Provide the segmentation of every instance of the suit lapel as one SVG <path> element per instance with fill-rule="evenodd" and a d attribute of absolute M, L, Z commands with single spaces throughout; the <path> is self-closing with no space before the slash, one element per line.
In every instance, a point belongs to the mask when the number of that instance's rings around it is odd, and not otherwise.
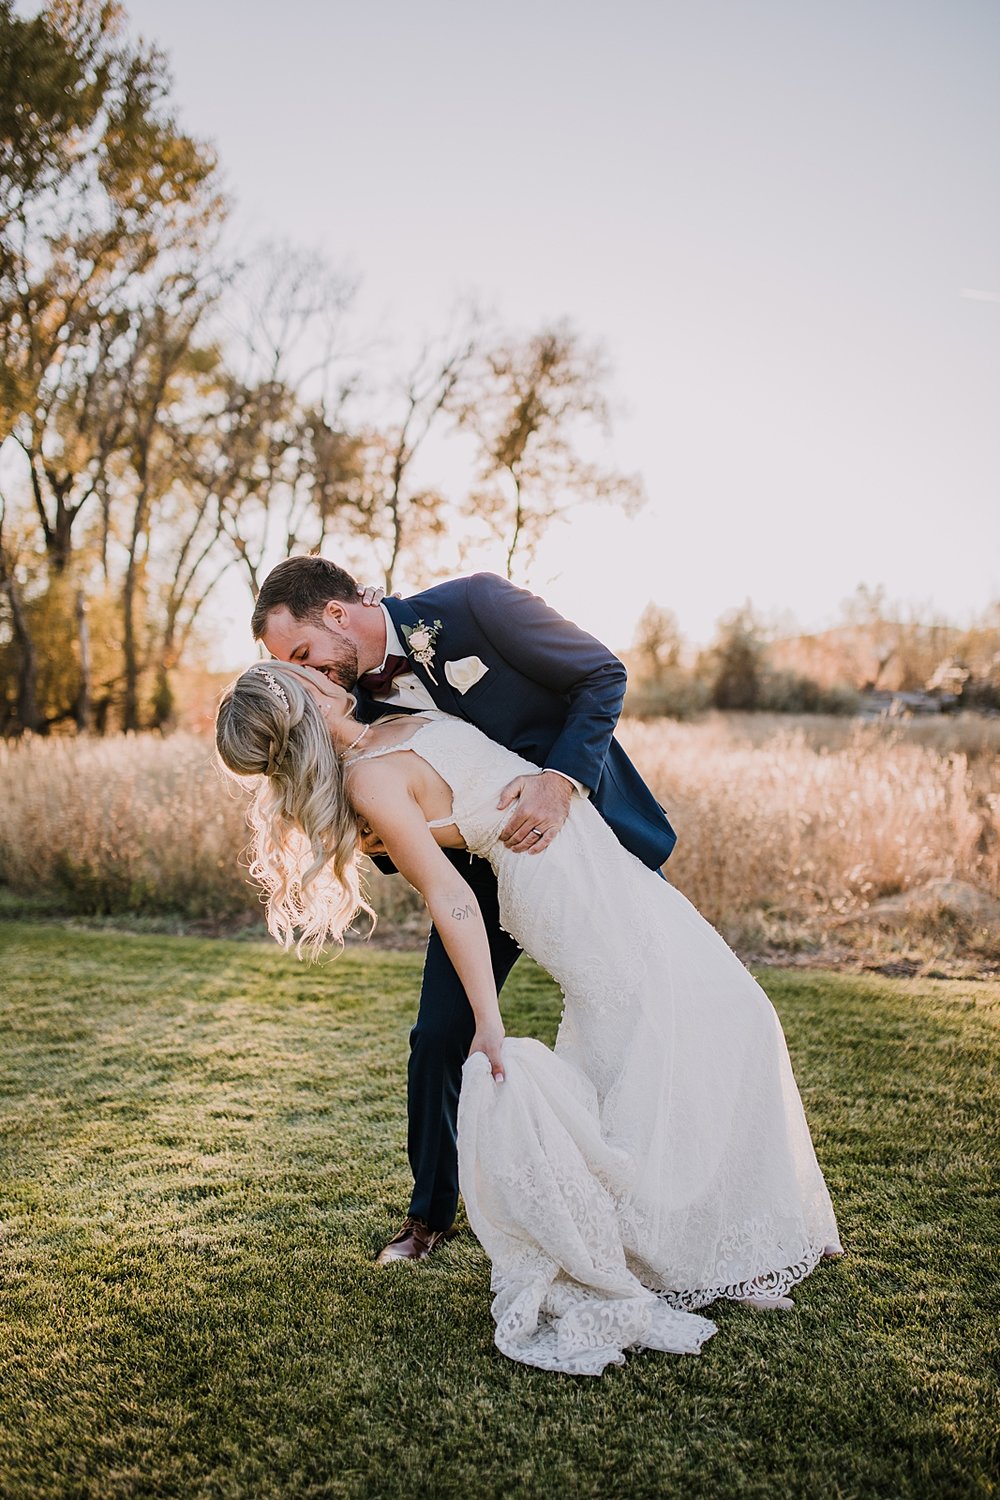
<path fill-rule="evenodd" d="M 425 686 L 439 709 L 463 718 L 459 697 L 451 687 L 444 674 L 446 629 L 442 627 L 437 633 L 430 671 L 416 660 L 408 644 L 406 631 L 417 628 L 422 620 L 424 624 L 432 626 L 439 614 L 423 612 L 413 606 L 412 601 L 386 598 L 383 603 L 392 620 L 405 652 L 409 668 Z"/>

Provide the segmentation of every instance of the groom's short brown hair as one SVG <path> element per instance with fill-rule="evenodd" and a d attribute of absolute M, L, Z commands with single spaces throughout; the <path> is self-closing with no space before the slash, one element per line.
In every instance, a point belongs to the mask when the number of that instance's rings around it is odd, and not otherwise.
<path fill-rule="evenodd" d="M 268 615 L 274 609 L 286 606 L 296 621 L 318 622 L 327 602 L 334 599 L 344 602 L 355 602 L 359 596 L 358 584 L 350 574 L 332 562 L 319 556 L 293 556 L 276 565 L 266 578 L 260 590 L 251 619 L 251 629 L 255 639 L 260 639 L 266 627 Z"/>

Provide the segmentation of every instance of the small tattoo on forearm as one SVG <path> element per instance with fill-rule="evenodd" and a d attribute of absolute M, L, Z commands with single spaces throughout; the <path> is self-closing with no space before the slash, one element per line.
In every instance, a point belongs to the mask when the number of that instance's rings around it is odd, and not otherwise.
<path fill-rule="evenodd" d="M 452 915 L 456 920 L 461 921 L 473 916 L 475 913 L 475 908 L 470 902 L 463 907 L 457 907 L 453 908 Z"/>

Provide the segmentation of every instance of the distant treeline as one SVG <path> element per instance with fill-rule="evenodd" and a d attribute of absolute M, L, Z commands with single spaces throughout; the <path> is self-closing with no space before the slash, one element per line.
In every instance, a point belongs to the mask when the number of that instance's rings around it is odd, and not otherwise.
<path fill-rule="evenodd" d="M 1000 712 L 1000 604 L 994 605 L 974 624 L 964 629 L 942 622 L 926 623 L 887 601 L 882 590 L 861 586 L 843 606 L 841 621 L 831 629 L 814 635 L 796 635 L 767 626 L 748 604 L 720 619 L 712 644 L 694 652 L 683 639 L 672 611 L 652 603 L 642 615 L 628 660 L 629 672 L 627 711 L 642 718 L 664 714 L 686 719 L 708 708 L 795 713 L 855 714 L 878 694 L 919 694 L 931 708 Z"/>

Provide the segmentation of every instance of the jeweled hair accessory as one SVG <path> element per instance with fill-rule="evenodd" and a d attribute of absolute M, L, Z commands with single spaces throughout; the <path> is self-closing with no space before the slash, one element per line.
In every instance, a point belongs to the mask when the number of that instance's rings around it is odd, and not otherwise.
<path fill-rule="evenodd" d="M 256 666 L 250 669 L 251 674 L 261 676 L 265 681 L 269 691 L 280 701 L 287 712 L 291 713 L 289 700 L 285 691 L 272 672 L 262 666 Z"/>

